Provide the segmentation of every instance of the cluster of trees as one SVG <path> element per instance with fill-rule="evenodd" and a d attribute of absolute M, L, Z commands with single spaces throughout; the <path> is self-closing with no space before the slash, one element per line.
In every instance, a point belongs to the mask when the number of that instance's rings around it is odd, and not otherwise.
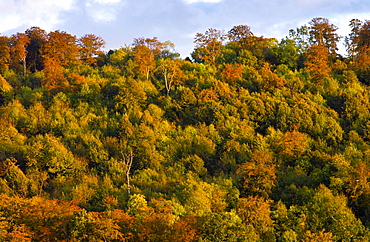
<path fill-rule="evenodd" d="M 370 240 L 370 38 L 370 21 L 351 20 L 351 32 L 345 39 L 348 56 L 337 55 L 338 29 L 325 18 L 315 18 L 306 25 L 289 32 L 289 36 L 281 40 L 255 36 L 247 25 L 236 26 L 226 33 L 212 28 L 195 36 L 193 58 L 181 59 L 170 41 L 162 42 L 155 38 L 137 38 L 131 45 L 105 53 L 101 50 L 106 42 L 92 33 L 79 38 L 62 31 L 46 32 L 37 26 L 11 36 L 0 36 L 0 241 L 305 241 L 366 241 Z"/>

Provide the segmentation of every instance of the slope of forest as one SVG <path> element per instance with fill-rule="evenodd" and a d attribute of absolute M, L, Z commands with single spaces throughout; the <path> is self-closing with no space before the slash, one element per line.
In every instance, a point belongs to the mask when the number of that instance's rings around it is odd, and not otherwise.
<path fill-rule="evenodd" d="M 192 58 L 180 59 L 171 41 L 161 42 L 156 38 L 136 38 L 131 45 L 103 53 L 104 40 L 90 33 L 80 38 L 61 31 L 47 32 L 37 27 L 9 36 L 0 36 L 0 241 L 271 241 L 288 242 L 370 241 L 370 21 L 351 20 L 351 31 L 345 39 L 347 56 L 337 55 L 339 39 L 336 27 L 325 18 L 315 18 L 306 25 L 291 31 L 283 40 L 255 36 L 247 25 L 234 26 L 228 33 L 213 28 L 195 36 Z"/>

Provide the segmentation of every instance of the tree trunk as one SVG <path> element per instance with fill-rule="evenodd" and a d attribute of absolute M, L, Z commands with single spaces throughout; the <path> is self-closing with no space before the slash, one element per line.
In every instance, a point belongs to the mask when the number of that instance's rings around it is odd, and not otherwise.
<path fill-rule="evenodd" d="M 130 196 L 130 171 L 132 166 L 134 155 L 132 151 L 128 154 L 123 154 L 123 152 L 121 152 L 122 158 L 123 159 L 125 174 L 126 172 L 127 188 L 128 196 Z"/>
<path fill-rule="evenodd" d="M 26 58 L 25 58 L 22 60 L 23 64 L 23 75 L 26 76 L 27 69 L 26 62 Z"/>

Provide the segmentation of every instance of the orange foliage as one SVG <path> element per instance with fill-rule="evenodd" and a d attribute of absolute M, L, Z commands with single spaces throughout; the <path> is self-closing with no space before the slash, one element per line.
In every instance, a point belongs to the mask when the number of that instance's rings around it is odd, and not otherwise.
<path fill-rule="evenodd" d="M 197 33 L 194 42 L 199 50 L 201 51 L 195 52 L 195 53 L 199 59 L 200 59 L 206 63 L 213 64 L 215 64 L 218 57 L 220 56 L 221 52 L 222 43 L 226 38 L 222 31 L 211 28 L 204 33 L 205 34 L 199 33 Z"/>
<path fill-rule="evenodd" d="M 7 43 L 9 40 L 9 38 L 5 36 L 0 36 L 0 72 L 2 72 L 8 68 L 9 67 L 10 59 L 10 49 Z"/>
<path fill-rule="evenodd" d="M 262 78 L 262 82 L 260 85 L 261 90 L 266 91 L 272 91 L 277 88 L 281 88 L 285 86 L 286 84 L 286 80 L 280 77 L 275 73 L 273 73 L 270 69 L 270 65 L 267 63 L 266 62 L 262 68 L 261 67 L 260 73 Z"/>
<path fill-rule="evenodd" d="M 143 46 L 147 47 L 152 53 L 154 57 L 155 56 L 156 57 L 161 55 L 161 51 L 166 47 L 165 44 L 160 42 L 157 37 L 152 38 L 145 38 L 142 37 L 138 38 L 134 38 L 133 46 L 134 46 L 135 48 L 139 46 Z"/>
<path fill-rule="evenodd" d="M 63 68 L 70 67 L 77 62 L 77 58 L 78 48 L 76 40 L 76 37 L 69 34 L 65 32 L 55 31 L 48 34 L 48 40 L 45 44 L 43 50 L 44 66 L 43 72 L 45 73 L 45 78 L 41 81 L 43 86 L 50 91 L 52 90 L 57 92 L 65 90 L 69 85 L 69 84 L 63 72 Z"/>
<path fill-rule="evenodd" d="M 352 199 L 357 198 L 363 194 L 370 194 L 370 185 L 368 181 L 370 178 L 370 168 L 366 163 L 361 161 L 351 168 L 349 175 L 349 182 L 347 191 L 351 194 Z"/>
<path fill-rule="evenodd" d="M 43 58 L 48 61 L 61 66 L 65 67 L 69 67 L 77 62 L 78 47 L 76 37 L 67 33 L 63 31 L 62 32 L 58 31 L 48 33 L 48 41 L 45 43 L 43 51 Z"/>
<path fill-rule="evenodd" d="M 307 69 L 307 71 L 311 77 L 317 84 L 322 85 L 323 85 L 326 78 L 330 78 L 330 74 L 328 73 L 332 70 L 331 69 L 329 65 L 329 53 L 326 47 L 319 45 L 312 45 L 307 51 L 307 59 L 305 63 L 305 65 Z"/>
<path fill-rule="evenodd" d="M 10 197 L 4 194 L 0 194 L 0 208 L 7 220 L 13 221 L 17 224 L 22 225 L 25 227 L 20 227 L 12 232 L 15 236 L 35 238 L 41 241 L 51 241 L 59 238 L 60 239 L 64 238 L 66 234 L 65 228 L 69 218 L 73 215 L 74 212 L 80 209 L 69 202 L 65 202 L 56 200 L 46 200 L 39 197 L 28 199 L 17 197 Z"/>
<path fill-rule="evenodd" d="M 155 62 L 153 53 L 151 52 L 149 48 L 144 45 L 139 45 L 135 47 L 135 54 L 134 61 L 137 66 L 138 71 L 139 75 L 144 76 L 145 76 L 148 81 L 149 78 L 149 74 L 151 70 L 155 68 Z"/>
<path fill-rule="evenodd" d="M 44 86 L 46 90 L 56 92 L 64 90 L 69 87 L 69 85 L 68 81 L 64 75 L 62 65 L 61 67 L 58 63 L 51 59 L 46 59 L 44 62 L 44 67 L 43 71 L 45 74 L 45 78 L 41 79 L 41 84 Z"/>
<path fill-rule="evenodd" d="M 242 79 L 243 75 L 243 66 L 240 64 L 233 65 L 231 64 L 225 64 L 225 66 L 221 73 L 222 76 L 225 81 L 231 84 L 232 83 L 236 81 L 240 81 Z"/>
<path fill-rule="evenodd" d="M 198 92 L 197 98 L 200 103 L 204 103 L 212 101 L 218 101 L 219 97 L 218 96 L 213 90 L 207 89 L 203 89 L 199 94 Z"/>
<path fill-rule="evenodd" d="M 198 241 L 199 237 L 199 233 L 197 229 L 196 230 L 196 225 L 198 218 L 197 216 L 189 215 L 187 215 L 178 221 L 173 224 L 173 230 L 169 238 L 169 241 L 178 242 L 182 242 L 182 241 L 186 242 L 191 241 Z"/>
<path fill-rule="evenodd" d="M 268 197 L 268 194 L 275 183 L 276 175 L 276 170 L 273 157 L 266 152 L 256 150 L 252 155 L 251 160 L 243 163 L 239 167 L 236 173 L 241 176 L 241 188 L 242 194 L 254 195 L 258 195 L 264 197 Z"/>
<path fill-rule="evenodd" d="M 101 51 L 101 48 L 105 46 L 105 41 L 101 38 L 93 34 L 87 34 L 85 35 L 79 39 L 79 43 L 80 47 L 79 52 L 80 58 L 83 62 L 84 63 L 95 66 L 97 64 L 97 60 L 96 56 L 105 53 Z"/>
<path fill-rule="evenodd" d="M 121 237 L 125 240 L 124 241 L 128 240 L 130 241 L 134 239 L 134 231 L 138 231 L 138 219 L 132 216 L 131 216 L 122 210 L 118 209 L 114 209 L 114 210 L 109 211 L 111 217 L 115 224 L 117 224 L 120 228 L 120 232 L 122 233 Z"/>
<path fill-rule="evenodd" d="M 309 24 L 311 25 L 309 28 L 310 40 L 314 46 L 321 46 L 325 48 L 332 56 L 336 55 L 337 46 L 337 42 L 338 42 L 340 38 L 338 34 L 336 34 L 336 30 L 338 29 L 335 25 L 331 24 L 327 18 L 318 17 L 312 19 Z"/>
<path fill-rule="evenodd" d="M 31 242 L 33 237 L 34 233 L 30 232 L 32 231 L 24 225 L 17 226 L 17 225 L 13 227 L 12 231 L 10 231 L 7 235 L 7 241 L 14 242 Z"/>
<path fill-rule="evenodd" d="M 165 82 L 165 86 L 167 93 L 168 96 L 169 94 L 171 89 L 174 84 L 178 85 L 183 84 L 183 83 L 185 79 L 186 81 L 187 77 L 181 68 L 182 65 L 181 62 L 172 60 L 173 59 L 165 59 L 162 63 L 162 71 L 164 78 Z"/>
<path fill-rule="evenodd" d="M 166 241 L 166 239 L 171 233 L 171 228 L 172 224 L 170 223 L 169 218 L 167 214 L 159 213 L 151 213 L 149 216 L 145 217 L 144 221 L 142 222 L 142 226 L 141 230 L 139 234 L 140 241 Z"/>
<path fill-rule="evenodd" d="M 23 75 L 26 75 L 26 60 L 27 52 L 26 48 L 27 46 L 30 42 L 30 40 L 26 34 L 22 33 L 16 33 L 18 34 L 12 36 L 12 44 L 10 49 L 11 55 L 11 66 L 15 69 L 19 71 L 23 71 Z"/>
<path fill-rule="evenodd" d="M 267 201 L 263 198 L 256 196 L 250 196 L 245 198 L 241 198 L 238 202 L 237 207 L 237 213 L 244 223 L 251 225 L 255 228 L 256 232 L 261 235 L 267 232 L 272 229 L 273 221 L 270 215 L 271 213 L 270 206 Z"/>
<path fill-rule="evenodd" d="M 94 227 L 92 233 L 87 235 L 87 238 L 89 238 L 93 241 L 125 241 L 126 237 L 128 236 L 121 232 L 121 228 L 111 216 L 109 213 L 105 213 L 91 212 L 92 215 L 94 219 L 93 225 Z"/>
<path fill-rule="evenodd" d="M 306 151 L 309 147 L 308 140 L 309 138 L 307 134 L 298 132 L 297 130 L 292 130 L 294 131 L 290 131 L 286 132 L 278 143 L 278 154 L 286 158 L 288 157 L 297 158 L 301 157 Z"/>
<path fill-rule="evenodd" d="M 76 88 L 85 83 L 86 82 L 85 77 L 80 75 L 76 73 L 70 73 L 68 76 L 68 80 L 71 86 L 74 86 L 72 87 Z"/>
<path fill-rule="evenodd" d="M 363 73 L 368 73 L 370 70 L 370 46 L 364 46 L 366 47 L 361 48 L 361 50 L 357 55 L 353 63 L 353 69 L 358 72 Z"/>
<path fill-rule="evenodd" d="M 249 36 L 245 37 L 240 40 L 240 44 L 243 50 L 244 49 L 250 51 L 253 55 L 259 58 L 264 58 L 264 53 L 269 47 L 274 40 L 274 39 L 267 38 L 254 36 Z"/>

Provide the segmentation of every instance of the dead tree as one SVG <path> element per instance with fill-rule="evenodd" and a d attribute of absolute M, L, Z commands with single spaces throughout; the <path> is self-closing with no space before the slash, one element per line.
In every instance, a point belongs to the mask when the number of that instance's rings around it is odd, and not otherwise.
<path fill-rule="evenodd" d="M 130 171 L 132 166 L 134 155 L 132 151 L 130 153 L 126 154 L 121 151 L 122 159 L 124 167 L 124 171 L 126 175 L 127 184 L 127 188 L 128 196 L 130 196 Z"/>

